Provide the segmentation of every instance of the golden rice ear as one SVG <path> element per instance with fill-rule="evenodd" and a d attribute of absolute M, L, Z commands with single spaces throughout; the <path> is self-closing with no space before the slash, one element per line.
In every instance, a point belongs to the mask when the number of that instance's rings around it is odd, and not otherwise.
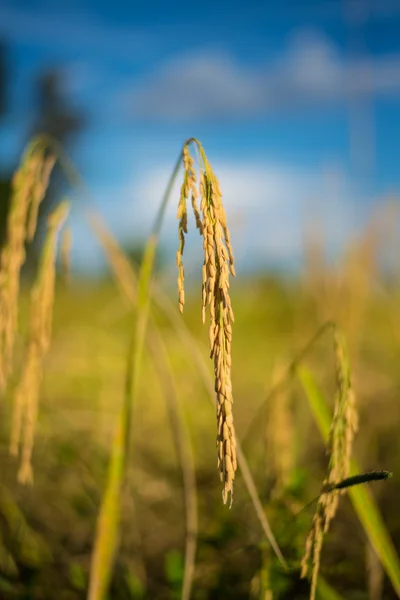
<path fill-rule="evenodd" d="M 197 206 L 198 192 L 193 167 L 194 162 L 189 152 L 189 144 L 185 145 L 183 151 L 183 161 L 185 172 L 178 209 L 180 245 L 177 254 L 179 306 L 182 313 L 184 301 L 184 274 L 182 262 L 184 235 L 187 231 L 187 211 L 186 206 L 190 194 L 197 227 L 203 237 L 204 262 L 202 272 L 202 319 L 204 324 L 207 310 L 210 318 L 209 332 L 210 356 L 214 361 L 215 392 L 216 392 L 218 467 L 223 485 L 223 502 L 226 503 L 230 494 L 232 503 L 233 483 L 237 469 L 236 442 L 232 411 L 233 399 L 232 393 L 231 370 L 232 359 L 231 352 L 233 312 L 229 292 L 229 274 L 235 275 L 234 260 L 219 183 L 199 142 L 195 139 L 202 161 L 200 168 L 200 212 Z"/>
<path fill-rule="evenodd" d="M 52 156 L 45 157 L 45 149 L 42 143 L 35 142 L 29 147 L 20 166 L 13 177 L 11 203 L 7 223 L 7 233 L 6 242 L 1 252 L 0 261 L 0 388 L 4 389 L 12 372 L 14 346 L 18 325 L 18 302 L 20 282 L 20 273 L 26 257 L 25 244 L 33 239 L 37 225 L 37 216 L 40 204 L 45 195 L 55 160 Z"/>
<path fill-rule="evenodd" d="M 358 418 L 355 406 L 355 398 L 351 380 L 351 372 L 344 335 L 335 327 L 333 335 L 337 382 L 337 390 L 334 403 L 334 413 L 329 436 L 328 449 L 330 457 L 327 475 L 322 485 L 319 499 L 311 530 L 307 539 L 305 551 L 302 561 L 302 577 L 306 576 L 312 558 L 313 568 L 310 600 L 314 600 L 320 563 L 320 558 L 324 536 L 328 531 L 331 523 L 337 511 L 340 494 L 344 493 L 345 489 L 335 489 L 334 485 L 347 478 L 349 471 L 353 442 L 358 425 Z"/>
<path fill-rule="evenodd" d="M 185 242 L 185 234 L 187 234 L 187 202 L 190 195 L 192 199 L 192 204 L 195 215 L 197 226 L 201 227 L 200 217 L 196 202 L 196 198 L 198 194 L 196 183 L 196 176 L 193 167 L 194 163 L 193 159 L 190 155 L 187 144 L 185 145 L 182 152 L 184 168 L 184 180 L 182 184 L 177 216 L 179 223 L 178 233 L 179 235 L 179 247 L 176 255 L 176 259 L 178 270 L 178 277 L 177 281 L 179 298 L 179 309 L 182 313 L 185 299 L 184 290 L 184 269 L 182 259 Z"/>
<path fill-rule="evenodd" d="M 30 330 L 27 344 L 27 348 L 20 381 L 16 389 L 14 411 L 10 445 L 10 452 L 17 457 L 21 441 L 22 441 L 21 462 L 17 480 L 24 484 L 33 483 L 33 474 L 31 462 L 37 416 L 39 393 L 43 370 L 43 363 L 50 345 L 55 288 L 57 243 L 59 231 L 68 216 L 70 205 L 66 202 L 61 202 L 49 217 L 48 222 L 48 231 L 43 247 L 37 278 L 32 289 L 31 298 Z"/>
<path fill-rule="evenodd" d="M 50 155 L 42 159 L 39 175 L 34 184 L 29 212 L 27 227 L 27 241 L 31 243 L 36 233 L 38 217 L 40 205 L 44 198 L 48 187 L 51 174 L 56 162 L 56 158 L 54 155 Z"/>
<path fill-rule="evenodd" d="M 355 405 L 355 397 L 351 379 L 351 371 L 345 338 L 337 327 L 334 332 L 334 349 L 336 366 L 337 382 L 337 391 L 334 404 L 334 414 L 330 433 L 329 448 L 331 455 L 330 464 L 329 483 L 336 483 L 348 476 L 352 449 L 354 437 L 358 427 L 358 417 Z"/>
<path fill-rule="evenodd" d="M 301 563 L 301 578 L 305 578 L 311 563 L 312 563 L 312 572 L 311 581 L 310 600 L 314 600 L 316 595 L 316 590 L 318 578 L 324 534 L 324 514 L 323 505 L 318 501 L 317 509 L 313 519 L 312 526 L 306 541 L 305 551 Z"/>

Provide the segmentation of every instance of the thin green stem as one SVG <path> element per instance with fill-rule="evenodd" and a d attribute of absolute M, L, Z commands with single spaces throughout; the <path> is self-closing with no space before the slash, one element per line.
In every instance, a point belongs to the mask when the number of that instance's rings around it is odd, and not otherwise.
<path fill-rule="evenodd" d="M 91 576 L 89 592 L 89 600 L 104 600 L 108 590 L 119 542 L 120 505 L 123 489 L 126 484 L 126 466 L 128 458 L 131 454 L 132 438 L 132 416 L 138 393 L 145 338 L 148 322 L 151 293 L 151 285 L 159 236 L 167 205 L 179 170 L 182 154 L 180 154 L 165 191 L 155 221 L 152 232 L 147 242 L 139 273 L 138 286 L 138 301 L 136 309 L 132 314 L 133 321 L 127 355 L 125 390 L 123 402 L 113 443 L 108 472 L 108 480 L 106 490 L 97 524 L 97 533 L 91 571 Z"/>

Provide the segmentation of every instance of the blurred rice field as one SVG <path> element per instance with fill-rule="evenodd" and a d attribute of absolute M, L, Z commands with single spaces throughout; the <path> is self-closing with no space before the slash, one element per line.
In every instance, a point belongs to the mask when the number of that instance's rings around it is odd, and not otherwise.
<path fill-rule="evenodd" d="M 181 343 L 172 325 L 154 308 L 154 314 L 168 349 L 194 451 L 199 509 L 199 536 L 192 598 L 308 598 L 309 583 L 299 580 L 300 561 L 314 508 L 300 510 L 317 495 L 327 466 L 325 449 L 302 388 L 294 378 L 266 403 L 268 391 L 327 317 L 338 321 L 348 338 L 360 423 L 354 453 L 363 470 L 385 469 L 394 472 L 394 479 L 370 485 L 396 549 L 400 549 L 399 485 L 400 461 L 400 369 L 400 290 L 395 279 L 388 284 L 367 262 L 359 260 L 351 267 L 346 259 L 335 275 L 328 266 L 297 281 L 263 277 L 237 280 L 232 284 L 232 302 L 235 309 L 235 338 L 233 348 L 233 378 L 236 430 L 248 460 L 269 521 L 290 569 L 284 571 L 267 545 L 239 470 L 231 510 L 222 504 L 215 450 L 215 415 L 191 355 Z M 52 346 L 45 365 L 33 462 L 35 479 L 33 487 L 21 487 L 16 481 L 16 462 L 8 453 L 13 384 L 1 406 L 1 482 L 21 511 L 34 540 L 28 559 L 18 547 L 10 548 L 18 566 L 18 575 L 0 575 L 1 597 L 85 599 L 97 515 L 105 484 L 109 452 L 114 428 L 123 397 L 125 364 L 130 320 L 126 304 L 111 281 L 85 282 L 73 278 L 68 288 L 62 280 L 57 285 Z M 183 577 L 185 532 L 182 478 L 165 400 L 165 391 L 150 350 L 146 349 L 139 396 L 133 419 L 133 453 L 128 475 L 129 484 L 123 502 L 121 545 L 109 598 L 179 598 Z M 348 499 L 345 495 L 322 552 L 320 598 L 393 598 L 397 597 L 368 543 L 367 538 Z M 330 335 L 322 335 L 303 360 L 328 398 L 332 401 L 336 385 Z M 207 357 L 207 328 L 201 326 L 199 294 L 190 292 L 182 319 Z M 22 294 L 22 330 L 26 329 L 28 297 Z M 24 336 L 23 330 L 17 344 L 22 352 Z M 173 302 L 176 292 L 167 292 Z"/>

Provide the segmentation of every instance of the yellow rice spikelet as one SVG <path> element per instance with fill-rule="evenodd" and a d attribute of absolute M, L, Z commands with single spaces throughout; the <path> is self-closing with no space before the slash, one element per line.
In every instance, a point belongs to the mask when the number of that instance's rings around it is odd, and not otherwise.
<path fill-rule="evenodd" d="M 0 389 L 4 389 L 11 373 L 15 338 L 18 324 L 18 301 L 20 282 L 20 273 L 26 257 L 25 244 L 33 239 L 36 229 L 39 206 L 45 195 L 55 160 L 53 156 L 45 156 L 45 148 L 39 144 L 29 149 L 21 165 L 14 175 L 12 183 L 12 195 L 7 224 L 7 233 L 6 242 L 1 252 L 0 261 Z"/>
<path fill-rule="evenodd" d="M 31 311 L 30 330 L 25 359 L 20 380 L 15 393 L 15 403 L 10 445 L 10 451 L 14 456 L 18 455 L 21 443 L 21 462 L 18 474 L 18 480 L 22 483 L 33 483 L 33 474 L 31 460 L 37 416 L 39 394 L 42 375 L 43 363 L 50 344 L 55 288 L 57 240 L 59 231 L 68 215 L 70 205 L 66 202 L 61 202 L 49 217 L 48 222 L 48 230 L 43 249 L 37 279 L 32 289 L 31 296 Z"/>
<path fill-rule="evenodd" d="M 330 524 L 336 513 L 338 506 L 340 494 L 345 493 L 346 489 L 326 491 L 340 481 L 348 477 L 354 437 L 358 427 L 358 418 L 355 406 L 355 398 L 351 380 L 351 374 L 345 341 L 342 333 L 336 328 L 334 332 L 334 346 L 337 380 L 337 391 L 334 403 L 334 413 L 330 431 L 328 449 L 330 456 L 327 476 L 323 482 L 319 499 L 311 530 L 307 538 L 305 551 L 302 561 L 302 577 L 306 577 L 311 559 L 313 564 L 310 600 L 314 600 L 320 563 L 320 558 L 324 535 L 328 532 Z"/>
<path fill-rule="evenodd" d="M 177 254 L 179 307 L 182 312 L 184 301 L 184 275 L 182 263 L 182 256 L 184 244 L 184 235 L 187 231 L 187 213 L 186 204 L 190 194 L 197 227 L 203 237 L 204 261 L 202 283 L 202 320 L 204 324 L 207 306 L 210 318 L 209 334 L 210 356 L 214 361 L 215 388 L 217 404 L 217 428 L 218 467 L 223 485 L 223 500 L 225 504 L 230 494 L 232 502 L 233 484 L 237 468 L 236 441 L 232 410 L 233 401 L 231 377 L 231 363 L 232 323 L 234 318 L 229 291 L 229 276 L 235 274 L 233 253 L 219 183 L 200 144 L 196 141 L 203 162 L 200 172 L 200 212 L 197 206 L 198 193 L 195 174 L 193 168 L 194 161 L 189 152 L 189 144 L 184 145 L 183 160 L 185 171 L 178 210 L 180 247 Z"/>

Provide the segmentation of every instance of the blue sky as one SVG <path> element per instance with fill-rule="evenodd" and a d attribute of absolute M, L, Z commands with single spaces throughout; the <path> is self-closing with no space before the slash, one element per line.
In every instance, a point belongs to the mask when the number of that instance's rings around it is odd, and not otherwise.
<path fill-rule="evenodd" d="M 21 150 L 34 109 L 33 78 L 43 69 L 58 67 L 65 73 L 65 93 L 72 102 L 87 112 L 90 122 L 71 151 L 100 208 L 115 233 L 126 243 L 145 235 L 183 140 L 192 135 L 200 138 L 221 181 L 228 215 L 238 239 L 238 265 L 294 266 L 301 262 L 305 229 L 315 221 L 322 224 L 329 249 L 340 252 L 349 238 L 364 226 L 372 209 L 388 194 L 400 188 L 400 3 L 396 0 L 292 1 L 235 3 L 231 2 L 174 3 L 83 0 L 30 2 L 0 0 L 0 34 L 8 43 L 12 75 L 9 93 L 10 111 L 0 123 L 0 166 L 12 165 Z M 88 267 L 102 263 L 99 249 L 77 215 L 73 218 L 76 264 Z M 163 238 L 166 249 L 176 240 L 175 206 L 171 207 Z"/>

